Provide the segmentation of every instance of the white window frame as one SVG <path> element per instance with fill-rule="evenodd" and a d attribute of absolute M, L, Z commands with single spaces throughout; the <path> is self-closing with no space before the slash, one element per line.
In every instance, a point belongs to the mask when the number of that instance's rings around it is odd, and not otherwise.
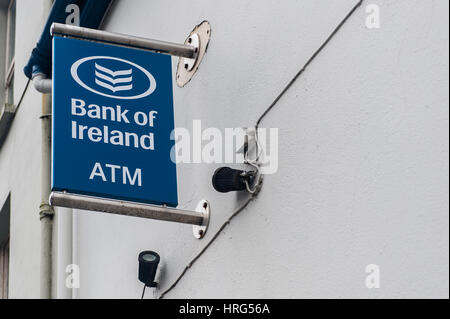
<path fill-rule="evenodd" d="M 10 35 L 12 7 L 16 2 L 16 0 L 10 0 L 8 7 L 7 13 L 6 44 L 6 50 L 5 71 L 6 69 L 5 76 L 5 101 L 7 104 L 9 96 L 12 82 L 14 76 L 15 66 L 15 54 L 12 58 L 9 56 L 10 52 L 10 46 L 11 42 Z M 8 61 L 11 59 L 11 62 Z M 16 11 L 17 13 L 17 6 Z"/>

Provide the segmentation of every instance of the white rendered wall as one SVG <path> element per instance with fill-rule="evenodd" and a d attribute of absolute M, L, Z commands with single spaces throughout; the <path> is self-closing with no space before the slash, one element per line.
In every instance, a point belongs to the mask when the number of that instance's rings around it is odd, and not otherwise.
<path fill-rule="evenodd" d="M 448 0 L 380 0 L 365 1 L 263 121 L 261 127 L 279 127 L 279 171 L 275 174 L 266 176 L 263 189 L 256 200 L 226 228 L 217 240 L 186 274 L 167 298 L 336 298 L 341 297 L 376 298 L 449 297 L 448 142 Z M 208 19 L 213 30 L 208 51 L 197 74 L 185 88 L 174 87 L 175 126 L 191 128 L 193 119 L 201 119 L 203 127 L 239 127 L 253 125 L 261 114 L 358 1 L 354 0 L 242 1 L 174 1 L 118 0 L 105 24 L 105 30 L 182 43 L 195 24 Z M 219 194 L 211 187 L 211 176 L 218 165 L 186 164 L 178 166 L 179 208 L 193 209 L 200 199 L 209 199 L 212 207 L 211 223 L 205 240 L 194 240 L 190 226 L 171 223 L 86 212 L 76 212 L 75 253 L 81 272 L 81 285 L 75 294 L 81 298 L 139 298 L 142 286 L 137 279 L 137 254 L 149 248 L 158 252 L 165 263 L 161 290 L 170 286 L 193 256 L 200 251 L 222 224 L 247 198 L 244 194 Z M 0 200 L 12 190 L 11 297 L 38 297 L 39 228 L 38 215 L 40 175 L 40 95 L 29 89 L 6 143 L 0 151 Z M 18 40 L 16 93 L 26 84 L 22 69 L 42 28 L 43 21 L 30 19 L 30 11 L 39 12 L 41 1 L 19 0 L 18 11 Z M 365 5 L 377 3 L 381 9 L 381 29 L 366 29 Z M 381 268 L 381 289 L 366 289 L 365 266 L 376 263 Z M 173 58 L 174 75 L 177 61 Z"/>

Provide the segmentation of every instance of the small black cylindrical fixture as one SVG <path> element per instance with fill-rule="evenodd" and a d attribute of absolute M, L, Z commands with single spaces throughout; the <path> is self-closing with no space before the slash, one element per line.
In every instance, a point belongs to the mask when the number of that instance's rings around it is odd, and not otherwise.
<path fill-rule="evenodd" d="M 240 191 L 246 189 L 245 180 L 243 176 L 244 171 L 240 170 L 233 169 L 228 167 L 221 167 L 216 170 L 212 178 L 212 182 L 213 186 L 216 191 L 224 193 L 232 191 Z"/>
<path fill-rule="evenodd" d="M 150 251 L 144 251 L 139 254 L 138 260 L 139 262 L 139 271 L 138 276 L 139 280 L 143 283 L 148 287 L 156 287 L 158 283 L 154 282 L 159 262 L 160 262 L 160 256 L 156 252 Z"/>

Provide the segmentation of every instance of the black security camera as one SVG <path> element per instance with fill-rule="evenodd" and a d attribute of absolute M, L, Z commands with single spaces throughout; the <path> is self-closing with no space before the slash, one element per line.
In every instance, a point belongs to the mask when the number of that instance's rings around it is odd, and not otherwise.
<path fill-rule="evenodd" d="M 158 265 L 160 261 L 160 256 L 156 252 L 150 251 L 144 251 L 139 254 L 138 260 L 139 262 L 139 272 L 138 276 L 139 280 L 143 283 L 148 287 L 156 287 L 158 283 L 154 282 Z"/>
<path fill-rule="evenodd" d="M 250 177 L 248 173 L 244 171 L 240 170 L 233 169 L 228 167 L 221 167 L 216 170 L 212 178 L 212 183 L 215 190 L 222 193 L 226 193 L 232 191 L 241 191 L 246 189 L 246 180 L 248 181 Z"/>

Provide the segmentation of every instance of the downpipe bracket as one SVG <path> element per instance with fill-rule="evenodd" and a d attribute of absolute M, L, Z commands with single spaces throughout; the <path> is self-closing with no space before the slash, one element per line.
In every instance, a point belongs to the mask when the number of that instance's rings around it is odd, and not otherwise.
<path fill-rule="evenodd" d="M 55 214 L 52 206 L 46 203 L 41 203 L 41 205 L 39 207 L 39 214 L 40 220 L 41 220 L 48 217 L 53 218 Z"/>

